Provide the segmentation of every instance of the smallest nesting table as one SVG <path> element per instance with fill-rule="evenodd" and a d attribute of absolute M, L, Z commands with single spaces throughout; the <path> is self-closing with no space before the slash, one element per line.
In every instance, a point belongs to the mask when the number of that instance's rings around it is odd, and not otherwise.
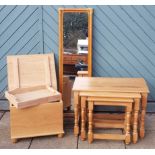
<path fill-rule="evenodd" d="M 81 104 L 81 98 L 80 94 L 82 93 L 86 93 L 86 94 L 90 92 L 93 93 L 103 93 L 107 92 L 120 93 L 136 93 L 140 94 L 141 98 L 141 110 L 140 108 L 141 113 L 140 118 L 139 133 L 141 138 L 143 138 L 145 134 L 145 117 L 147 102 L 147 98 L 149 91 L 148 87 L 144 79 L 142 78 L 113 78 L 93 77 L 77 77 L 75 80 L 73 87 L 74 97 L 74 121 L 74 134 L 76 137 L 79 133 L 79 123 Z"/>
<path fill-rule="evenodd" d="M 85 93 L 81 92 L 80 94 L 81 100 L 81 140 L 85 140 L 86 138 L 86 129 L 85 127 L 86 123 L 87 105 L 88 107 L 88 140 L 90 144 L 94 139 L 102 139 L 121 140 L 125 140 L 125 144 L 129 144 L 131 140 L 130 124 L 131 120 L 133 120 L 131 126 L 132 124 L 133 129 L 132 136 L 133 143 L 136 143 L 138 139 L 138 131 L 137 133 L 138 127 L 138 116 L 140 104 L 140 100 L 141 96 L 139 93 L 122 93 L 104 92 L 100 93 L 90 92 Z M 118 114 L 117 113 L 117 117 L 113 114 L 109 114 L 107 118 L 105 118 L 105 114 L 101 114 L 102 118 L 103 119 L 98 119 L 94 117 L 94 113 L 93 112 L 94 106 L 112 106 L 125 107 L 125 114 L 122 118 L 122 115 Z M 122 134 L 96 134 L 92 131 L 94 127 L 105 128 L 119 128 L 123 129 L 124 133 Z M 121 120 L 117 119 L 118 115 Z M 131 118 L 131 111 L 133 116 Z"/>

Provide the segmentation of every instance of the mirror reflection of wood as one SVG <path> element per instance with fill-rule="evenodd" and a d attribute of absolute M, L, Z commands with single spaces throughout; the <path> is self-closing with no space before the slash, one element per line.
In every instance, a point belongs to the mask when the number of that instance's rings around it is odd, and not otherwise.
<path fill-rule="evenodd" d="M 73 77 L 77 75 L 77 71 L 82 69 L 88 70 L 87 58 L 88 56 L 88 14 L 79 12 L 77 13 L 71 13 L 65 12 L 63 16 L 63 47 L 64 51 L 63 56 L 63 75 L 67 75 L 71 77 L 71 76 Z M 83 69 L 80 65 L 79 67 L 80 63 L 84 66 Z"/>
<path fill-rule="evenodd" d="M 88 73 L 88 77 L 92 75 L 92 17 L 93 9 L 89 8 L 83 9 L 65 9 L 61 8 L 60 10 L 59 8 L 59 91 L 62 92 L 63 100 L 66 108 L 70 106 L 71 98 L 71 93 L 72 85 L 77 74 L 85 72 L 86 73 Z"/>

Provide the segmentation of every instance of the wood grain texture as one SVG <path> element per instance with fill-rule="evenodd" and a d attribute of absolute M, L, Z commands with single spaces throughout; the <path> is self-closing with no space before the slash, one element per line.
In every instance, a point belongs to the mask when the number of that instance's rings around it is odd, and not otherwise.
<path fill-rule="evenodd" d="M 11 91 L 6 91 L 5 94 L 6 97 L 9 101 L 12 104 L 17 108 L 25 108 L 38 105 L 40 104 L 44 104 L 50 102 L 54 102 L 59 101 L 63 98 L 61 98 L 61 94 L 55 90 L 51 87 L 47 86 L 37 86 L 37 87 L 19 88 L 16 89 Z"/>
<path fill-rule="evenodd" d="M 88 55 L 86 54 L 82 55 L 76 54 L 63 54 L 63 64 L 66 65 L 64 64 L 69 65 L 74 65 L 78 63 L 79 61 L 80 60 L 81 60 L 85 63 L 87 64 L 88 62 L 87 58 L 88 60 Z"/>
<path fill-rule="evenodd" d="M 79 115 L 80 117 L 79 108 L 79 96 L 78 92 L 74 92 L 74 135 L 77 136 L 78 136 L 79 132 Z"/>
<path fill-rule="evenodd" d="M 8 77 L 8 87 L 11 92 L 9 95 L 6 93 L 9 98 L 11 93 L 10 104 L 10 116 L 11 138 L 14 143 L 20 138 L 34 137 L 38 136 L 55 135 L 59 135 L 60 138 L 64 132 L 63 129 L 63 103 L 59 95 L 58 101 L 51 102 L 51 93 L 57 93 L 57 85 L 55 67 L 54 54 L 36 54 L 34 55 L 27 55 L 9 56 L 7 57 Z M 21 109 L 17 108 L 12 104 L 14 104 L 13 100 L 20 102 L 16 105 L 19 105 L 19 103 L 23 103 L 23 106 L 28 106 L 29 103 L 35 105 L 39 103 L 39 105 L 25 108 Z"/>
<path fill-rule="evenodd" d="M 144 79 L 142 78 L 116 78 L 92 77 L 91 78 L 87 77 L 76 77 L 73 87 L 73 91 L 78 91 L 83 92 L 81 91 L 93 92 L 97 91 L 98 92 L 121 92 L 126 93 L 124 92 L 131 93 L 149 93 L 149 90 L 147 85 Z"/>
<path fill-rule="evenodd" d="M 115 118 L 112 120 L 106 120 L 105 118 L 103 119 L 94 119 L 94 124 L 93 124 L 95 128 L 119 128 L 122 129 L 120 128 L 124 129 L 124 120 L 115 120 Z"/>
<path fill-rule="evenodd" d="M 68 76 L 64 76 L 63 79 L 63 92 L 62 96 L 64 107 L 65 108 L 71 107 L 71 95 L 72 91 L 71 93 L 72 87 L 72 83 L 69 78 Z"/>
<path fill-rule="evenodd" d="M 78 71 L 77 73 L 78 77 L 87 77 L 88 75 L 88 71 Z"/>
<path fill-rule="evenodd" d="M 79 138 L 78 144 L 78 148 L 81 149 L 125 149 L 125 145 L 123 141 L 113 140 L 103 140 L 97 139 L 92 142 L 94 143 L 89 144 L 88 141 L 83 141 Z M 122 131 L 119 129 L 110 129 L 112 130 L 106 129 L 95 129 L 96 132 L 100 134 L 122 134 Z"/>
<path fill-rule="evenodd" d="M 91 143 L 92 143 L 94 138 L 93 127 L 93 112 L 94 106 L 92 101 L 89 101 L 88 106 L 88 142 Z"/>
<path fill-rule="evenodd" d="M 54 57 L 53 53 L 49 54 L 41 54 L 27 55 L 9 56 L 7 58 L 8 77 L 8 82 L 9 90 L 13 90 L 17 88 L 31 87 L 35 86 L 44 85 L 48 85 L 52 86 L 56 91 L 57 89 L 57 85 L 55 68 Z M 48 68 L 48 72 L 47 70 Z M 17 82 L 18 80 L 18 84 Z"/>
<path fill-rule="evenodd" d="M 95 113 L 94 115 L 94 119 L 102 119 L 103 118 L 107 120 L 115 119 L 118 120 L 123 120 L 125 115 L 123 114 L 125 113 Z"/>
<path fill-rule="evenodd" d="M 22 109 L 17 109 L 13 106 L 10 107 L 10 113 L 11 131 L 11 139 L 14 139 L 32 137 L 41 136 L 58 134 L 63 133 L 64 133 L 63 128 L 63 103 L 61 102 L 52 102 L 54 103 L 49 103 L 43 104 L 36 106 L 28 108 Z"/>
<path fill-rule="evenodd" d="M 149 89 L 144 79 L 142 78 L 112 78 L 94 77 L 76 77 L 73 87 L 73 91 L 75 92 L 79 92 L 79 95 L 86 95 L 86 97 L 88 92 L 88 96 L 92 96 L 96 94 L 96 95 L 98 98 L 97 100 L 99 101 L 102 94 L 103 92 L 103 96 L 107 96 L 111 95 L 116 98 L 117 94 L 115 97 L 113 94 L 110 93 L 118 93 L 119 95 L 122 93 L 127 93 L 127 95 L 125 97 L 133 98 L 129 95 L 134 95 L 134 93 L 136 93 L 135 98 L 139 98 L 141 96 L 142 97 L 141 110 L 142 110 L 140 118 L 140 132 L 141 138 L 144 137 L 145 133 L 145 129 L 144 125 L 145 117 L 147 102 L 147 96 L 149 92 Z M 115 101 L 119 101 L 121 99 L 119 98 Z M 80 105 L 79 102 L 78 105 Z"/>
<path fill-rule="evenodd" d="M 134 103 L 133 107 L 134 105 L 133 110 L 133 116 L 134 114 L 133 119 L 133 143 L 136 143 L 138 140 L 138 129 L 139 125 L 138 124 L 139 114 L 140 104 L 140 100 L 138 99 L 134 99 Z"/>
<path fill-rule="evenodd" d="M 81 139 L 84 140 L 86 139 L 86 129 L 85 131 L 86 125 L 86 116 L 87 118 L 86 113 L 87 109 L 86 108 L 86 102 L 87 98 L 85 97 L 81 97 Z"/>
<path fill-rule="evenodd" d="M 114 80 L 110 81 L 112 79 L 106 79 L 109 84 L 111 87 L 111 92 L 109 91 L 105 92 L 107 91 L 105 89 L 104 92 L 101 86 L 102 92 L 98 87 L 96 90 L 92 90 L 94 87 L 92 85 L 96 86 L 95 85 L 95 79 L 93 84 L 91 80 L 91 82 L 87 79 L 94 79 L 92 78 L 85 78 L 90 82 L 88 83 L 84 83 L 85 85 L 89 87 L 84 87 L 84 90 L 80 91 L 79 95 L 81 96 L 81 106 L 82 112 L 81 110 L 82 120 L 81 139 L 84 140 L 86 136 L 83 134 L 85 129 L 84 124 L 84 120 L 85 122 L 84 115 L 83 117 L 85 111 L 84 108 L 86 108 L 86 100 L 84 104 L 83 96 L 84 97 L 86 97 L 88 102 L 95 102 L 92 104 L 96 105 L 100 105 L 115 106 L 125 106 L 127 109 L 125 120 L 125 122 L 121 121 L 114 121 L 110 120 L 102 121 L 97 122 L 97 119 L 94 119 L 94 127 L 105 128 L 111 127 L 112 128 L 121 128 L 125 129 L 126 136 L 123 137 L 125 137 L 124 139 L 127 145 L 128 144 L 129 144 L 131 140 L 130 129 L 130 121 L 129 121 L 131 118 L 131 109 L 133 101 L 135 101 L 136 106 L 134 110 L 133 132 L 133 141 L 135 144 L 138 139 L 137 134 L 138 122 L 137 117 L 138 119 L 138 111 L 139 99 L 141 98 L 141 94 L 136 90 L 133 91 L 137 91 L 136 93 L 130 92 L 123 93 L 123 91 L 121 91 L 121 87 L 125 88 L 124 87 L 125 85 L 125 81 L 121 86 L 121 83 L 119 79 L 119 83 L 115 83 Z M 113 84 L 116 88 L 118 86 L 120 90 L 118 92 L 112 91 L 112 88 Z M 88 134 L 88 140 L 90 143 L 92 142 L 94 137 Z M 131 80 L 137 80 L 138 82 L 138 79 L 129 79 L 127 80 L 126 78 L 126 82 L 128 85 L 128 81 L 132 83 L 133 81 Z M 97 80 L 103 79 L 105 78 L 96 78 L 96 83 L 98 82 Z M 143 84 L 146 82 L 142 80 L 144 79 L 140 79 Z M 91 111 L 89 111 L 88 118 L 90 117 Z M 131 88 L 135 89 L 135 88 L 132 84 Z M 93 134 L 89 132 L 88 132 L 91 135 Z M 76 78 L 79 79 L 83 79 L 81 78 Z M 74 89 L 73 87 L 74 92 L 76 92 Z M 82 84 L 81 87 L 83 87 Z M 145 87 L 145 86 L 146 85 L 142 86 Z M 105 118 L 103 117 L 102 117 L 103 119 Z M 110 116 L 109 120 L 111 118 Z M 146 88 L 147 90 L 147 85 Z M 89 108 L 89 103 L 88 106 Z"/>
<path fill-rule="evenodd" d="M 88 102 L 88 137 L 88 142 L 91 143 L 93 142 L 93 139 L 104 139 L 121 140 L 125 140 L 125 143 L 128 144 L 130 143 L 131 139 L 130 129 L 131 115 L 133 100 L 130 99 L 128 102 L 118 102 L 118 103 L 113 101 L 111 102 L 102 102 L 102 98 L 100 98 L 100 101 L 97 101 L 98 97 L 94 98 L 89 97 L 87 98 Z M 116 106 L 124 106 L 126 109 L 126 113 L 124 121 L 115 120 L 111 121 L 109 120 L 97 121 L 93 119 L 93 108 L 95 105 L 99 105 Z M 104 128 L 125 128 L 125 133 L 121 135 L 117 134 L 96 134 L 94 130 L 95 127 Z M 104 97 L 103 98 L 104 100 Z"/>
<path fill-rule="evenodd" d="M 64 70 L 63 66 L 64 62 L 63 55 L 64 55 L 63 52 L 64 52 L 63 45 L 63 41 L 64 43 L 63 38 L 63 14 L 67 12 L 72 12 L 72 13 L 76 12 L 80 12 L 87 13 L 88 15 L 88 37 L 89 35 L 88 40 L 88 72 L 89 76 L 92 76 L 92 17 L 93 9 L 91 8 L 78 8 L 72 9 L 68 8 L 68 9 L 63 8 L 59 8 L 59 90 L 62 94 L 63 88 L 63 70 Z"/>
<path fill-rule="evenodd" d="M 118 93 L 114 92 L 105 92 L 107 91 L 103 92 L 92 92 L 94 93 L 87 91 L 89 92 L 80 92 L 80 96 L 90 96 L 92 99 L 92 97 L 96 97 L 100 98 L 100 96 L 103 100 L 103 97 L 107 99 L 108 101 L 108 98 L 112 100 L 113 99 L 117 100 L 118 98 L 118 101 L 122 99 L 123 100 L 127 99 L 128 100 L 131 98 L 141 98 L 141 95 L 138 93 L 131 93 L 117 92 Z"/>
<path fill-rule="evenodd" d="M 141 107 L 141 111 L 140 124 L 140 138 L 144 138 L 145 134 L 145 122 L 146 108 L 147 104 L 145 103 L 147 103 L 147 99 L 148 95 L 147 93 L 142 93 L 142 99 L 141 103 L 142 101 Z"/>
<path fill-rule="evenodd" d="M 130 132 L 131 128 L 131 123 L 130 125 L 131 121 L 131 117 L 132 105 L 131 103 L 130 105 L 126 107 L 125 118 L 125 143 L 128 144 L 131 142 L 131 130 Z"/>
<path fill-rule="evenodd" d="M 124 140 L 125 139 L 125 135 L 120 135 L 122 134 L 118 135 L 120 134 L 94 134 L 93 137 L 94 135 L 94 139 L 100 139 L 113 140 Z"/>

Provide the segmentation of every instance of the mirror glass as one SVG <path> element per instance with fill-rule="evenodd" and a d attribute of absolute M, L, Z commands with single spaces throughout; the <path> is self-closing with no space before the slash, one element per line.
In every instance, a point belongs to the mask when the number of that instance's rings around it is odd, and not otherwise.
<path fill-rule="evenodd" d="M 88 15 L 87 13 L 77 12 L 65 12 L 63 18 L 63 41 L 64 39 L 63 46 L 63 73 L 64 75 L 74 79 L 77 75 L 77 71 L 84 70 L 88 71 Z"/>
<path fill-rule="evenodd" d="M 88 66 L 89 63 L 91 65 L 91 61 L 88 61 L 88 54 L 90 58 L 91 56 L 91 52 L 92 52 L 90 48 L 92 43 L 91 42 L 91 38 L 89 38 L 90 45 L 88 45 L 88 37 L 92 37 L 91 27 L 92 29 L 91 17 L 89 11 L 91 12 L 93 10 L 90 9 L 86 10 L 82 10 L 78 12 L 77 10 L 62 10 L 63 12 L 58 15 L 60 15 L 60 19 L 64 19 L 60 21 L 59 29 L 60 35 L 60 46 L 59 50 L 61 59 L 59 59 L 60 71 L 60 90 L 62 90 L 62 95 L 64 106 L 64 108 L 68 108 L 68 110 L 70 109 L 72 101 L 70 100 L 74 97 L 72 97 L 72 87 L 76 76 L 83 75 L 88 75 L 88 70 L 90 69 L 91 71 L 91 67 L 92 66 Z M 62 77 L 63 79 L 62 81 L 61 79 Z M 88 20 L 89 17 L 89 22 Z M 90 36 L 87 35 L 89 34 Z M 88 49 L 89 46 L 89 51 Z M 60 60 L 63 59 L 62 61 Z M 62 68 L 60 67 L 63 66 Z"/>

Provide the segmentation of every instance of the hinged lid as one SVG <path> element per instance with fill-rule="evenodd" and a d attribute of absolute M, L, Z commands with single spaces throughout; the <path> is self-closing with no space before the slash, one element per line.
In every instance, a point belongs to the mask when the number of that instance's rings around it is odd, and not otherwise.
<path fill-rule="evenodd" d="M 8 87 L 9 91 L 19 88 L 33 87 L 42 85 L 46 85 L 51 86 L 56 90 L 57 90 L 57 85 L 55 67 L 54 54 L 53 53 L 49 54 L 45 54 L 25 55 L 7 56 L 8 78 Z"/>

